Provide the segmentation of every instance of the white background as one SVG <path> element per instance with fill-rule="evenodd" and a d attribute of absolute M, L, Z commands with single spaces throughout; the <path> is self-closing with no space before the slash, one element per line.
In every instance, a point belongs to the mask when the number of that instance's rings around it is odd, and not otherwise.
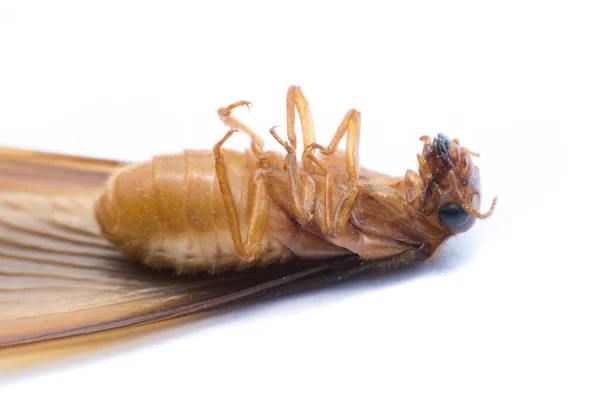
<path fill-rule="evenodd" d="M 415 154 L 422 149 L 417 137 L 442 132 L 480 153 L 485 208 L 496 194 L 500 196 L 494 216 L 446 244 L 441 254 L 416 273 L 398 275 L 386 280 L 367 281 L 265 303 L 143 335 L 143 340 L 115 344 L 90 355 L 82 353 L 0 377 L 0 398 L 252 398 L 478 398 L 598 398 L 600 391 L 598 233 L 597 170 L 600 99 L 599 12 L 589 2 L 418 2 L 348 1 L 339 3 L 320 1 L 273 2 L 228 0 L 207 2 L 105 1 L 0 1 L 0 145 L 140 161 L 159 153 L 211 147 L 225 132 L 215 110 L 241 98 L 255 103 L 251 113 L 241 109 L 237 114 L 264 135 L 270 126 L 285 124 L 285 94 L 288 84 L 300 85 L 309 99 L 319 141 L 326 143 L 346 111 L 353 106 L 362 112 L 361 162 L 370 168 L 399 175 L 416 166 Z M 247 142 L 241 137 L 231 145 L 240 149 Z"/>

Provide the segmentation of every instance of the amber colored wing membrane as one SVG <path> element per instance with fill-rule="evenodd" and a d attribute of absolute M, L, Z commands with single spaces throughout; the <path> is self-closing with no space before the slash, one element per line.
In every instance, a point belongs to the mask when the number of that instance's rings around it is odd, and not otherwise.
<path fill-rule="evenodd" d="M 119 162 L 0 148 L 0 347 L 84 334 L 164 320 L 209 310 L 245 299 L 264 295 L 284 287 L 299 287 L 339 280 L 372 267 L 358 264 L 355 259 L 345 259 L 330 263 L 289 264 L 213 277 L 204 275 L 190 276 L 176 276 L 169 272 L 152 270 L 127 259 L 102 237 L 93 215 L 94 203 L 107 177 L 120 166 Z"/>
<path fill-rule="evenodd" d="M 67 194 L 96 191 L 102 186 L 108 175 L 115 171 L 123 163 L 114 161 L 24 150 L 0 147 L 0 191 L 19 191 L 41 193 Z"/>

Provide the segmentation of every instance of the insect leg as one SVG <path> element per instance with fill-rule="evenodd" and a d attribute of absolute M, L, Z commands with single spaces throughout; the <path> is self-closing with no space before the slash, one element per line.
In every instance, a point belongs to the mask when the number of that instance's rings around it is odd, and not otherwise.
<path fill-rule="evenodd" d="M 236 108 L 242 106 L 246 106 L 250 109 L 251 103 L 243 100 L 234 103 L 224 108 L 220 108 L 217 113 L 225 125 L 237 130 L 241 131 L 247 134 L 251 137 L 252 141 L 252 148 L 256 155 L 255 148 L 259 148 L 262 153 L 262 148 L 264 147 L 264 143 L 260 136 L 253 132 L 252 130 L 235 118 L 231 116 L 231 111 Z"/>
<path fill-rule="evenodd" d="M 300 88 L 296 86 L 290 86 L 287 93 L 286 105 L 287 113 L 287 133 L 289 141 L 292 147 L 296 150 L 297 144 L 295 126 L 295 121 L 296 109 L 299 116 L 302 129 L 303 140 L 304 148 L 315 141 L 314 132 L 314 126 L 308 103 Z"/>
<path fill-rule="evenodd" d="M 303 162 L 309 160 L 322 170 L 325 175 L 324 206 L 324 232 L 331 237 L 335 236 L 343 231 L 348 221 L 361 189 L 360 184 L 354 180 L 350 180 L 348 187 L 335 207 L 333 201 L 333 179 L 332 175 L 327 169 L 312 153 L 312 147 L 306 147 L 303 156 Z"/>
<path fill-rule="evenodd" d="M 305 167 L 308 160 L 316 164 L 326 175 L 325 201 L 325 214 L 324 218 L 325 230 L 328 235 L 334 235 L 341 232 L 345 227 L 360 191 L 360 185 L 354 181 L 358 178 L 358 152 L 360 133 L 360 113 L 353 109 L 348 112 L 340 124 L 330 144 L 326 147 L 316 144 L 314 136 L 314 128 L 307 101 L 299 87 L 291 86 L 288 91 L 287 100 L 287 129 L 289 144 L 286 144 L 271 131 L 276 140 L 288 150 L 288 161 L 292 161 L 294 165 L 289 167 L 293 187 L 298 174 L 294 170 L 296 161 L 295 154 L 297 140 L 295 130 L 295 114 L 297 109 L 301 122 L 304 146 L 304 150 L 302 158 L 302 163 Z M 333 154 L 346 133 L 347 137 L 346 163 L 351 182 L 338 204 L 334 207 L 332 198 L 333 192 L 332 176 L 322 164 L 312 154 L 315 148 L 319 149 L 325 155 Z M 291 150 L 294 150 L 293 160 L 291 156 Z"/>
<path fill-rule="evenodd" d="M 287 93 L 286 105 L 287 113 L 287 133 L 290 145 L 295 150 L 297 146 L 295 127 L 295 121 L 296 109 L 300 117 L 304 146 L 306 146 L 314 142 L 314 127 L 308 103 L 300 88 L 296 86 L 290 86 Z M 224 124 L 230 127 L 244 132 L 251 136 L 253 141 L 263 146 L 263 142 L 261 138 L 249 128 L 231 115 L 232 110 L 241 106 L 251 106 L 250 102 L 242 100 L 234 103 L 224 108 L 218 109 L 218 114 Z"/>
<path fill-rule="evenodd" d="M 347 142 L 346 151 L 346 161 L 347 171 L 351 179 L 357 179 L 359 171 L 359 153 L 360 125 L 361 115 L 356 109 L 352 109 L 346 113 L 346 114 L 336 131 L 329 145 L 325 147 L 315 143 L 305 146 L 305 154 L 306 152 L 306 147 L 318 148 L 322 154 L 327 155 L 335 153 L 343 137 L 347 134 L 346 138 Z"/>
<path fill-rule="evenodd" d="M 278 135 L 273 127 L 270 132 L 277 142 L 283 146 L 287 152 L 285 167 L 284 168 L 287 172 L 290 180 L 292 200 L 292 212 L 298 223 L 302 224 L 306 223 L 311 219 L 315 203 L 315 185 L 313 180 L 305 173 L 301 178 L 298 167 L 295 147 L 290 143 L 285 141 Z"/>
<path fill-rule="evenodd" d="M 315 185 L 310 176 L 306 175 L 301 176 L 298 170 L 296 154 L 297 144 L 297 138 L 295 130 L 295 124 L 296 112 L 298 112 L 301 126 L 304 146 L 314 143 L 314 127 L 308 103 L 300 88 L 296 86 L 290 86 L 288 90 L 286 99 L 287 131 L 288 140 L 286 143 L 275 131 L 275 127 L 271 128 L 270 132 L 277 142 L 283 146 L 287 152 L 285 168 L 288 172 L 290 180 L 293 207 L 292 211 L 297 222 L 301 224 L 307 223 L 312 217 L 315 201 L 314 202 Z"/>
<path fill-rule="evenodd" d="M 240 224 L 232 193 L 226 168 L 221 151 L 221 147 L 232 135 L 236 131 L 231 128 L 226 134 L 213 148 L 215 163 L 216 173 L 225 207 L 226 213 L 236 252 L 241 260 L 248 262 L 253 261 L 260 249 L 261 241 L 265 231 L 265 227 L 268 217 L 269 199 L 262 175 L 263 170 L 259 169 L 254 177 L 255 189 L 250 205 L 250 210 L 249 227 L 245 242 L 242 242 Z"/>
<path fill-rule="evenodd" d="M 358 164 L 358 152 L 360 133 L 360 113 L 353 109 L 347 112 L 347 113 L 337 129 L 335 134 L 329 145 L 325 147 L 314 142 L 306 146 L 303 153 L 302 160 L 303 166 L 309 161 L 313 163 L 325 173 L 324 212 L 324 221 L 325 233 L 330 236 L 334 236 L 342 232 L 348 221 L 361 189 L 361 185 L 357 182 L 359 165 Z M 347 133 L 346 165 L 350 180 L 348 187 L 337 204 L 333 205 L 333 192 L 332 175 L 327 169 L 313 154 L 313 149 L 319 149 L 322 154 L 327 155 L 333 154 L 337 149 L 341 141 Z"/>

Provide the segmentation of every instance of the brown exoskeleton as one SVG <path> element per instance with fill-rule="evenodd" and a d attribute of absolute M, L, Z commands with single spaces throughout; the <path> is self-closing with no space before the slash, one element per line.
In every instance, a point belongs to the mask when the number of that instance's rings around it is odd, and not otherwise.
<path fill-rule="evenodd" d="M 353 253 L 364 259 L 389 259 L 404 263 L 431 255 L 448 236 L 468 230 L 476 219 L 484 219 L 492 214 L 496 199 L 487 213 L 479 213 L 480 193 L 479 172 L 470 157 L 476 155 L 440 133 L 436 138 L 422 137 L 424 144 L 423 153 L 418 156 L 419 172 L 409 171 L 400 179 L 366 170 L 359 171 L 358 153 L 361 113 L 353 109 L 346 114 L 328 146 L 316 143 L 309 106 L 299 87 L 291 86 L 287 95 L 287 142 L 272 128 L 269 133 L 285 150 L 285 154 L 263 151 L 263 139 L 231 115 L 232 110 L 250 103 L 241 101 L 219 110 L 219 116 L 230 129 L 211 151 L 186 151 L 182 154 L 159 156 L 148 162 L 126 167 L 111 178 L 96 208 L 96 216 L 105 236 L 122 250 L 149 265 L 170 267 L 182 272 L 203 270 L 211 273 L 271 263 L 293 257 L 323 258 Z M 223 149 L 223 144 L 238 130 L 251 138 L 251 151 L 241 153 Z M 295 126 L 296 112 L 299 116 L 302 129 L 303 148 L 299 150 Z M 346 152 L 338 152 L 338 146 L 346 136 Z"/>
<path fill-rule="evenodd" d="M 316 143 L 308 105 L 299 88 L 290 87 L 287 100 L 287 142 L 271 128 L 271 134 L 286 150 L 285 154 L 263 151 L 263 140 L 231 115 L 232 109 L 249 103 L 240 101 L 218 111 L 220 116 L 231 129 L 210 151 L 186 151 L 182 154 L 159 156 L 146 163 L 124 166 L 120 162 L 15 149 L 0 149 L 0 347 L 67 337 L 166 320 L 212 310 L 248 300 L 339 282 L 383 265 L 404 263 L 431 255 L 446 238 L 469 229 L 477 218 L 488 218 L 495 205 L 487 213 L 479 213 L 479 173 L 470 158 L 475 154 L 443 136 L 420 138 L 425 141 L 418 172 L 408 171 L 402 179 L 358 168 L 360 114 L 355 110 L 348 111 L 328 147 Z M 237 130 L 251 137 L 251 149 L 241 153 L 221 148 Z M 169 267 L 184 273 L 203 271 L 211 273 L 248 268 L 215 275 L 180 276 L 139 267 L 132 257 L 154 267 Z M 304 147 L 299 151 L 294 127 L 296 112 L 300 117 Z M 347 151 L 336 151 L 345 135 Z M 275 263 L 295 256 L 297 260 L 281 265 Z M 271 268 L 249 268 L 272 263 Z"/>

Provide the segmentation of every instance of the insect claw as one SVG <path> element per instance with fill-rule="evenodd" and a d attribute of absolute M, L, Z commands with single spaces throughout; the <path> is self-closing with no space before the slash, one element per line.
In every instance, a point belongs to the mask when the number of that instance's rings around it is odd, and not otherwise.
<path fill-rule="evenodd" d="M 243 106 L 247 106 L 249 111 L 252 107 L 252 103 L 244 100 L 242 100 L 234 103 L 224 108 L 218 109 L 218 113 L 221 118 L 225 118 L 230 116 L 232 110 L 238 107 Z"/>

